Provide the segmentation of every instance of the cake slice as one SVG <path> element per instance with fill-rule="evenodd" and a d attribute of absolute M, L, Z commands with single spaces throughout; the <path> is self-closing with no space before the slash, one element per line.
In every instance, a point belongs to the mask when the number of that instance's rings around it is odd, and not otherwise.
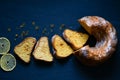
<path fill-rule="evenodd" d="M 68 29 L 66 29 L 65 31 L 64 29 L 63 35 L 64 39 L 71 44 L 72 48 L 75 50 L 77 50 L 81 48 L 82 46 L 83 48 L 83 46 L 87 41 L 89 37 L 87 34 L 82 33 L 78 32 Z"/>
<path fill-rule="evenodd" d="M 50 52 L 48 41 L 48 38 L 46 37 L 41 37 L 37 42 L 37 43 L 34 50 L 33 55 L 35 59 L 44 61 L 48 62 L 52 62 L 53 61 L 53 57 L 51 53 Z"/>
<path fill-rule="evenodd" d="M 73 49 L 62 39 L 59 35 L 54 35 L 52 38 L 52 43 L 54 50 L 54 51 L 56 58 L 65 58 L 69 56 L 73 53 Z"/>
<path fill-rule="evenodd" d="M 17 56 L 26 63 L 29 63 L 30 62 L 31 54 L 32 51 L 36 42 L 36 39 L 33 37 L 29 37 L 25 38 L 22 42 L 15 46 L 14 51 Z"/>

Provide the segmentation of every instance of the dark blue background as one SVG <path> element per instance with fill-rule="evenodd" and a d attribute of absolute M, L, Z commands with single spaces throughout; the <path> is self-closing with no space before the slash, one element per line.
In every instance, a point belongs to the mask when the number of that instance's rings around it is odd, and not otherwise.
<path fill-rule="evenodd" d="M 32 55 L 30 64 L 26 64 L 19 59 L 14 53 L 13 50 L 15 45 L 16 45 L 20 42 L 26 37 L 31 36 L 35 37 L 38 39 L 42 36 L 48 36 L 49 38 L 49 43 L 51 39 L 51 38 L 54 34 L 58 34 L 62 36 L 62 33 L 65 28 L 69 28 L 75 30 L 84 32 L 84 30 L 79 24 L 77 21 L 80 17 L 91 15 L 95 15 L 103 17 L 109 21 L 114 25 L 117 30 L 118 40 L 120 37 L 120 30 L 119 32 L 120 26 L 120 1 L 118 0 L 37 0 L 25 0 L 19 0 L 21 1 L 15 0 L 0 0 L 0 37 L 3 36 L 8 38 L 11 42 L 11 48 L 10 53 L 11 53 L 16 56 L 17 61 L 17 65 L 15 69 L 11 72 L 4 72 L 1 68 L 0 71 L 0 80 L 120 80 L 120 52 L 119 47 L 120 49 L 119 42 L 117 46 L 117 50 L 115 53 L 108 61 L 101 65 L 96 67 L 88 67 L 81 64 L 74 56 L 70 56 L 68 59 L 64 60 L 60 60 L 54 59 L 54 62 L 51 64 L 46 63 L 39 61 L 41 62 L 35 61 L 35 60 Z M 23 37 L 18 37 L 15 42 L 14 40 L 15 38 L 15 34 L 21 35 L 19 34 L 23 31 L 27 31 L 28 29 L 29 31 L 28 35 Z M 35 25 L 40 27 L 40 28 L 37 32 L 34 28 L 35 26 L 31 25 L 32 21 L 35 21 Z M 16 29 L 23 23 L 25 23 L 25 27 L 21 29 Z M 50 24 L 55 24 L 55 27 L 53 28 L 53 32 L 51 32 Z M 61 30 L 59 29 L 61 25 L 61 24 L 65 24 L 65 27 Z M 46 33 L 42 33 L 42 31 L 45 27 L 48 31 Z M 12 28 L 10 32 L 7 31 L 8 28 Z M 52 48 L 51 48 L 51 52 L 52 52 Z M 51 44 L 50 42 L 50 48 Z"/>

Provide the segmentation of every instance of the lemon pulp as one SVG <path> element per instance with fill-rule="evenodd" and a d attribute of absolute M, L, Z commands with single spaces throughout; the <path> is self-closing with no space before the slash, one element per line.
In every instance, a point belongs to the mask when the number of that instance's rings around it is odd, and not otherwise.
<path fill-rule="evenodd" d="M 0 40 L 0 54 L 4 54 L 8 53 L 8 52 L 10 49 L 10 41 L 6 38 L 5 37 L 1 37 Z"/>
<path fill-rule="evenodd" d="M 12 71 L 16 66 L 16 60 L 14 56 L 12 54 L 8 53 L 9 54 L 5 54 L 1 57 L 0 62 L 0 64 L 1 68 L 5 71 Z"/>

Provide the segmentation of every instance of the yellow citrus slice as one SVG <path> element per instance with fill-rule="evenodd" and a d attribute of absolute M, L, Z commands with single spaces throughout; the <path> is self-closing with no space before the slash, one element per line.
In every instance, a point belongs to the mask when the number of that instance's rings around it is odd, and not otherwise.
<path fill-rule="evenodd" d="M 1 57 L 0 62 L 0 64 L 1 68 L 5 71 L 12 71 L 16 66 L 16 61 L 15 57 L 11 54 L 7 53 L 9 54 L 5 54 Z"/>
<path fill-rule="evenodd" d="M 0 37 L 0 54 L 4 54 L 8 53 L 8 52 L 10 49 L 10 41 L 6 38 L 4 37 Z"/>

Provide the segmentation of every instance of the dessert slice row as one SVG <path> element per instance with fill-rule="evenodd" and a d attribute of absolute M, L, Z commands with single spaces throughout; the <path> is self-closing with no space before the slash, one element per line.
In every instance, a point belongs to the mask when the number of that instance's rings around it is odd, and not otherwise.
<path fill-rule="evenodd" d="M 14 51 L 17 56 L 26 63 L 29 63 L 31 58 L 31 54 L 33 54 L 34 58 L 38 60 L 41 60 L 47 62 L 51 62 L 53 61 L 53 57 L 50 51 L 50 48 L 48 38 L 44 36 L 45 37 L 40 37 L 40 38 L 37 42 L 36 38 L 32 37 L 28 37 L 23 40 L 22 42 L 15 46 Z M 56 34 L 54 35 L 53 36 L 51 42 L 52 42 L 52 46 L 54 51 L 54 54 L 57 59 L 65 58 L 69 56 L 73 53 L 74 50 L 77 50 L 81 48 L 87 41 L 89 36 L 86 34 L 85 34 L 71 30 L 70 29 L 66 29 L 63 33 L 64 40 L 61 36 L 60 36 Z"/>

